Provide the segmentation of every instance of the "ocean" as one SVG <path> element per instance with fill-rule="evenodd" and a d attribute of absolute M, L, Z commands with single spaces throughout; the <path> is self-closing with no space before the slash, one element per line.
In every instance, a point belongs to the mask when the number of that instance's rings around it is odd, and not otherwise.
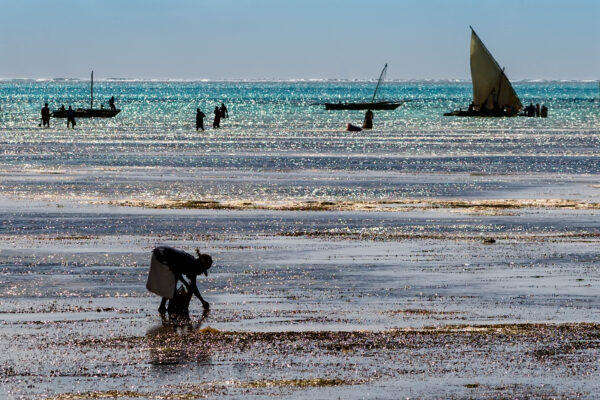
<path fill-rule="evenodd" d="M 390 81 L 380 91 L 379 99 L 407 101 L 395 111 L 375 111 L 373 131 L 346 132 L 346 123 L 361 124 L 364 111 L 326 111 L 322 103 L 370 100 L 376 81 L 245 81 L 207 82 L 108 80 L 94 82 L 95 108 L 114 95 L 121 112 L 113 119 L 78 119 L 76 129 L 67 129 L 65 120 L 52 119 L 50 129 L 39 128 L 41 105 L 89 107 L 89 80 L 0 80 L 0 348 L 11 349 L 0 354 L 0 398 L 125 398 L 354 397 L 536 397 L 571 397 L 598 392 L 597 347 L 600 318 L 600 201 L 600 96 L 597 82 L 517 82 L 513 84 L 524 105 L 540 103 L 549 107 L 549 118 L 444 118 L 443 113 L 469 105 L 472 93 L 469 81 Z M 159 299 L 144 288 L 152 250 L 156 245 L 171 245 L 193 253 L 196 247 L 214 257 L 208 278 L 198 277 L 198 287 L 212 310 L 203 316 L 199 300 L 191 300 L 192 322 L 180 326 L 158 316 Z M 213 108 L 224 101 L 231 117 L 221 121 L 221 129 L 211 129 Z M 205 132 L 195 132 L 195 108 L 206 113 Z"/>

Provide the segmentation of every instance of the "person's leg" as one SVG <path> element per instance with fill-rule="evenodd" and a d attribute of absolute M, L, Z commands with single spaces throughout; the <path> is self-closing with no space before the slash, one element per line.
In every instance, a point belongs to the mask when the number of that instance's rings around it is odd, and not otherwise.
<path fill-rule="evenodd" d="M 160 314 L 165 314 L 167 309 L 166 307 L 166 303 L 168 299 L 165 297 L 163 297 L 159 308 L 158 310 Z"/>

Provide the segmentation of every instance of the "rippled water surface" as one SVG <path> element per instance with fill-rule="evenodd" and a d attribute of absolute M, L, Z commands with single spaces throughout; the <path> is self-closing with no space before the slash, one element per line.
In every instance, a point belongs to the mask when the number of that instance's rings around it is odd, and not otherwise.
<path fill-rule="evenodd" d="M 383 98 L 407 100 L 397 111 L 376 111 L 373 131 L 345 132 L 346 123 L 360 124 L 362 111 L 325 111 L 323 102 L 369 100 L 375 82 L 138 82 L 102 81 L 95 83 L 96 105 L 115 95 L 121 113 L 113 119 L 79 120 L 75 130 L 66 129 L 64 120 L 52 120 L 50 129 L 38 128 L 40 105 L 88 107 L 88 81 L 0 81 L 0 348 L 12 349 L 0 355 L 0 397 L 13 398 L 270 398 L 274 396 L 328 398 L 593 397 L 598 391 L 598 352 L 600 268 L 600 152 L 600 102 L 596 82 L 522 82 L 514 85 L 524 104 L 539 103 L 549 106 L 549 118 L 443 118 L 442 113 L 470 104 L 471 84 L 456 82 L 390 82 L 381 92 Z M 211 304 L 211 313 L 204 317 L 198 300 L 191 302 L 192 323 L 182 327 L 160 319 L 156 311 L 160 300 L 144 289 L 152 247 L 167 244 L 190 251 L 197 247 L 215 257 L 209 276 L 199 278 L 200 291 Z M 199 106 L 208 116 L 205 126 L 211 126 L 213 106 L 226 102 L 230 115 L 218 130 L 194 131 L 195 109 Z"/>
<path fill-rule="evenodd" d="M 471 88 L 469 83 L 394 82 L 386 84 L 381 92 L 382 98 L 408 101 L 397 110 L 375 112 L 375 130 L 355 133 L 344 132 L 346 122 L 361 123 L 362 111 L 326 111 L 321 103 L 368 99 L 374 84 L 370 82 L 99 82 L 95 84 L 96 106 L 115 94 L 121 113 L 113 119 L 80 120 L 76 130 L 65 130 L 64 120 L 52 120 L 52 129 L 38 129 L 39 109 L 45 100 L 55 109 L 61 104 L 87 108 L 89 82 L 56 82 L 0 81 L 0 142 L 2 146 L 1 168 L 10 172 L 3 191 L 38 197 L 40 193 L 66 192 L 85 197 L 208 197 L 213 199 L 244 198 L 280 199 L 293 197 L 340 198 L 419 197 L 457 195 L 508 187 L 505 182 L 446 182 L 398 184 L 398 174 L 549 174 L 556 177 L 566 174 L 597 174 L 600 166 L 597 150 L 599 143 L 600 102 L 596 83 L 519 83 L 514 86 L 524 102 L 545 103 L 550 109 L 550 118 L 466 118 L 442 117 L 443 112 L 466 106 L 470 102 Z M 200 107 L 208 116 L 205 126 L 211 126 L 213 108 L 221 102 L 227 103 L 231 117 L 223 122 L 222 129 L 196 133 L 193 127 L 196 107 Z M 15 179 L 23 171 L 65 174 L 69 178 Z M 163 179 L 171 180 L 173 191 L 161 187 Z M 206 176 L 209 171 L 220 171 L 214 177 Z"/>

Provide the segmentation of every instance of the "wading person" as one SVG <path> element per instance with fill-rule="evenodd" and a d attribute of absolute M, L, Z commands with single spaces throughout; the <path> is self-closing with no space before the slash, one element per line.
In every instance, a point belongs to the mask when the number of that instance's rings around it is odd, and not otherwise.
<path fill-rule="evenodd" d="M 203 132 L 205 130 L 204 127 L 204 118 L 207 116 L 198 108 L 197 107 L 196 120 L 196 130 L 197 132 L 200 128 Z"/>
<path fill-rule="evenodd" d="M 373 125 L 373 112 L 370 110 L 369 110 L 365 113 L 365 117 L 364 122 L 362 128 L 365 129 L 372 129 Z"/>
<path fill-rule="evenodd" d="M 218 107 L 219 106 L 216 106 L 214 111 L 214 115 L 213 128 L 220 128 L 220 125 L 221 113 Z"/>
<path fill-rule="evenodd" d="M 67 128 L 69 128 L 69 123 L 71 126 L 71 128 L 74 128 L 76 124 L 75 119 L 75 115 L 74 111 L 70 105 L 67 111 Z"/>
<path fill-rule="evenodd" d="M 207 277 L 207 271 L 212 265 L 212 258 L 206 254 L 202 254 L 196 248 L 197 258 L 187 252 L 167 246 L 161 246 L 155 248 L 152 253 L 150 270 L 146 286 L 148 290 L 163 297 L 158 312 L 163 315 L 167 310 L 171 314 L 186 312 L 193 293 L 202 303 L 204 309 L 209 310 L 209 303 L 203 299 L 196 285 L 196 277 L 202 273 Z M 177 290 L 177 282 L 181 282 L 185 290 L 181 289 Z"/>
<path fill-rule="evenodd" d="M 227 108 L 226 107 L 224 103 L 221 103 L 220 112 L 220 117 L 223 118 L 227 118 L 229 117 Z"/>
<path fill-rule="evenodd" d="M 42 127 L 46 127 L 46 126 L 50 127 L 50 111 L 48 105 L 48 103 L 45 103 L 44 107 L 41 110 Z"/>

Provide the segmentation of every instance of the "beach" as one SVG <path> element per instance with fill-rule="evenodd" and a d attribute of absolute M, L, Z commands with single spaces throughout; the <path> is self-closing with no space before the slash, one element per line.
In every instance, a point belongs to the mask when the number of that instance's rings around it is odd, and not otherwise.
<path fill-rule="evenodd" d="M 322 103 L 368 97 L 374 82 L 318 81 L 169 82 L 100 80 L 94 89 L 100 99 L 115 94 L 122 113 L 110 120 L 80 120 L 75 130 L 65 130 L 64 121 L 52 120 L 50 129 L 37 128 L 41 98 L 51 95 L 56 107 L 86 98 L 87 81 L 1 81 L 0 152 L 0 333 L 0 397 L 63 399 L 108 398 L 307 398 L 439 398 L 516 397 L 593 398 L 599 390 L 598 353 L 600 342 L 600 222 L 599 104 L 595 82 L 516 82 L 515 87 L 525 102 L 540 102 L 550 107 L 549 118 L 443 118 L 443 113 L 469 104 L 471 93 L 468 81 L 400 81 L 387 83 L 387 97 L 410 100 L 395 111 L 376 111 L 373 131 L 345 132 L 346 123 L 360 123 L 364 114 L 356 111 L 325 111 Z M 159 317 L 160 299 L 145 289 L 152 248 L 166 244 L 193 253 L 196 248 L 213 256 L 214 264 L 207 277 L 198 277 L 199 290 L 212 307 L 204 316 L 200 301 L 191 300 L 191 322 L 179 326 Z M 197 106 L 207 113 L 223 100 L 232 116 L 221 122 L 222 129 L 196 133 L 193 124 Z"/>

